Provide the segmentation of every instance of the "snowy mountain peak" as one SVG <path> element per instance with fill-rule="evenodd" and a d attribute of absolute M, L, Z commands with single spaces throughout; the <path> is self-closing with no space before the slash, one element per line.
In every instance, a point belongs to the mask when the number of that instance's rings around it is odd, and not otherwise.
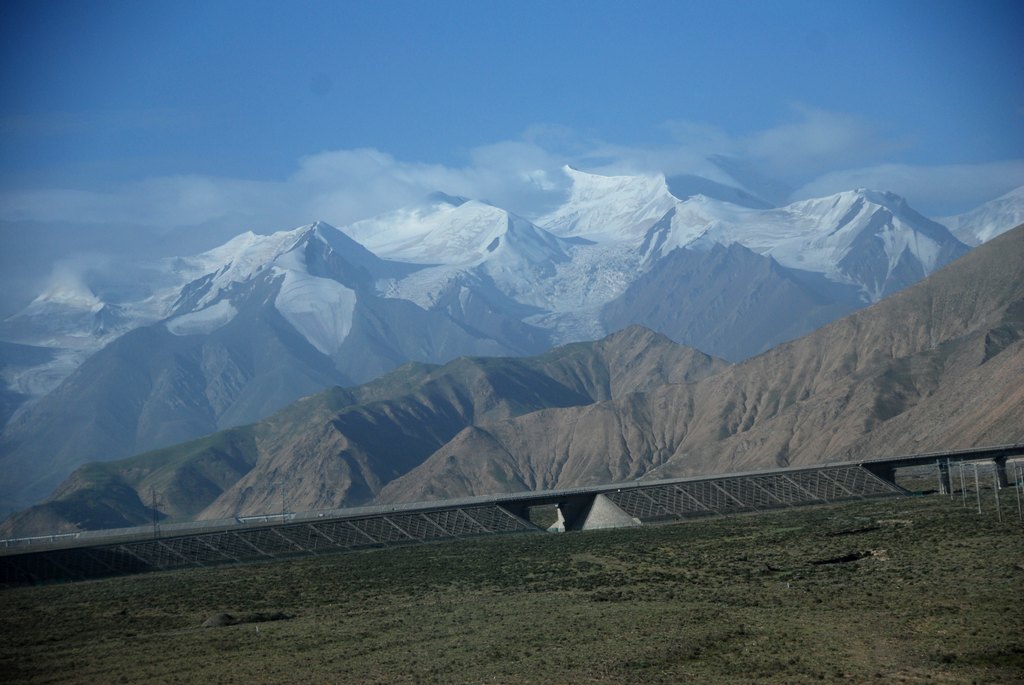
<path fill-rule="evenodd" d="M 948 227 L 957 237 L 968 245 L 975 246 L 988 241 L 1001 234 L 1024 223 L 1024 186 L 1021 186 L 972 210 L 959 215 L 938 219 L 938 221 Z"/>
<path fill-rule="evenodd" d="M 177 315 L 198 312 L 218 302 L 239 285 L 267 275 L 273 278 L 292 272 L 336 281 L 349 288 L 367 285 L 375 278 L 389 275 L 392 270 L 387 264 L 336 228 L 322 221 L 267 235 L 257 235 L 247 231 L 221 246 L 196 256 L 177 259 L 173 268 L 181 275 L 183 284 L 171 310 Z"/>
<path fill-rule="evenodd" d="M 556 240 L 525 220 L 497 207 L 479 201 L 434 194 L 433 200 L 354 223 L 342 229 L 344 233 L 383 258 L 425 265 L 471 266 L 489 259 L 498 248 L 511 242 L 531 251 L 561 251 Z"/>
<path fill-rule="evenodd" d="M 215 273 L 220 277 L 228 280 L 239 281 L 245 280 L 257 271 L 263 269 L 278 256 L 292 249 L 315 225 L 306 225 L 291 230 L 276 232 L 270 235 L 258 235 L 248 230 L 220 246 L 194 256 L 179 258 L 176 263 L 176 267 L 182 274 L 190 274 L 197 278 L 206 274 Z"/>
<path fill-rule="evenodd" d="M 104 306 L 104 302 L 86 286 L 80 283 L 58 283 L 39 295 L 27 307 L 31 309 L 49 305 L 61 305 L 86 310 L 97 311 Z"/>
<path fill-rule="evenodd" d="M 84 354 L 100 346 L 131 327 L 123 308 L 109 303 L 97 294 L 82 280 L 75 276 L 65 275 L 54 280 L 48 288 L 35 298 L 23 309 L 0 323 L 0 335 L 7 341 L 39 346 L 77 350 Z"/>
<path fill-rule="evenodd" d="M 905 202 L 902 197 L 888 192 L 877 191 L 865 188 L 859 188 L 854 190 L 846 191 L 827 196 L 797 201 L 792 203 L 784 208 L 794 212 L 803 212 L 809 215 L 820 215 L 845 214 L 852 210 L 858 210 L 867 204 L 877 207 L 884 208 L 894 213 L 901 211 L 905 206 Z"/>
<path fill-rule="evenodd" d="M 368 285 L 380 260 L 343 233 L 326 222 L 318 221 L 312 224 L 266 236 L 247 234 L 198 257 L 197 261 L 209 267 L 215 257 L 227 260 L 184 287 L 174 307 L 175 315 L 166 321 L 166 328 L 176 335 L 208 334 L 230 323 L 238 314 L 251 288 L 238 286 L 263 278 L 277 289 L 272 304 L 288 322 L 319 351 L 328 355 L 333 354 L 348 336 L 357 299 L 356 288 Z"/>
<path fill-rule="evenodd" d="M 584 172 L 565 166 L 562 171 L 572 180 L 569 198 L 561 207 L 539 219 L 536 224 L 556 235 L 566 237 L 582 237 L 599 242 L 622 240 L 640 241 L 651 226 L 662 218 L 678 201 L 669 191 L 664 175 L 602 176 Z"/>
<path fill-rule="evenodd" d="M 505 230 L 508 220 L 507 212 L 474 200 L 456 204 L 434 197 L 435 201 L 429 201 L 354 223 L 343 229 L 346 234 L 381 257 L 423 264 L 444 264 L 475 261 L 481 257 L 481 250 Z"/>
<path fill-rule="evenodd" d="M 881 191 L 864 187 L 859 187 L 846 195 L 850 194 L 862 197 L 876 204 L 889 207 L 889 206 L 905 204 L 905 200 L 900 196 L 889 191 Z M 841 192 L 840 195 L 845 195 Z"/>
<path fill-rule="evenodd" d="M 259 235 L 249 231 L 239 235 L 220 246 L 197 255 L 176 259 L 173 267 L 185 285 L 172 308 L 178 312 L 200 310 L 211 304 L 234 284 L 245 282 L 266 269 L 278 258 L 295 248 L 307 235 L 316 230 L 315 225 L 306 225 L 291 230 L 276 232 L 270 235 Z"/>
<path fill-rule="evenodd" d="M 770 256 L 784 266 L 823 274 L 832 281 L 858 286 L 866 299 L 873 301 L 931 273 L 938 267 L 966 251 L 966 247 L 942 226 L 918 214 L 899 195 L 862 188 L 825 197 L 799 201 L 778 209 L 753 210 L 699 196 L 681 203 L 671 217 L 655 226 L 645 243 L 648 262 L 677 248 L 738 243 L 760 254 Z"/>

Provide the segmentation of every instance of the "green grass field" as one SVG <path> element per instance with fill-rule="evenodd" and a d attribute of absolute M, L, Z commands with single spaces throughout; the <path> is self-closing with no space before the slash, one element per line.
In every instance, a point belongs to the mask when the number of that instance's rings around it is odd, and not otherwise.
<path fill-rule="evenodd" d="M 941 496 L 878 500 L 623 530 L 561 534 L 531 534 L 414 546 L 255 565 L 169 572 L 88 582 L 0 590 L 0 681 L 54 683 L 178 682 L 239 683 L 409 682 L 482 683 L 867 682 L 1024 682 L 1024 529 L 1014 511 L 999 524 L 992 511 L 980 516 Z M 224 611 L 242 623 L 204 628 L 203 621 Z"/>

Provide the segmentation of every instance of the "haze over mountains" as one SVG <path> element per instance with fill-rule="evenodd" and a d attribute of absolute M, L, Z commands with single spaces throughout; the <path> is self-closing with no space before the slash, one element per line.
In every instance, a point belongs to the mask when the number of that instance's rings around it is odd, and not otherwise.
<path fill-rule="evenodd" d="M 1019 187 L 1003 195 L 974 209 L 959 215 L 944 218 L 939 221 L 945 225 L 963 242 L 970 246 L 976 246 L 985 242 L 1007 230 L 1007 227 L 1017 226 L 1024 222 L 1024 187 Z"/>
<path fill-rule="evenodd" d="M 0 463 L 6 474 L 0 490 L 0 509 L 11 510 L 39 501 L 80 463 L 115 459 L 256 421 L 321 388 L 365 383 L 409 361 L 440 364 L 460 356 L 531 356 L 567 342 L 596 339 L 637 322 L 712 356 L 741 361 L 912 284 L 969 250 L 942 225 L 917 214 L 894 194 L 859 190 L 773 209 L 745 192 L 686 179 L 596 176 L 566 168 L 572 187 L 565 205 L 533 222 L 481 201 L 435 194 L 412 206 L 338 229 L 319 223 L 267 236 L 243 234 L 208 253 L 135 268 L 151 276 L 131 282 L 70 283 L 41 295 L 27 309 L 3 323 L 3 410 L 8 421 L 0 438 Z M 363 477 L 356 489 L 365 502 L 400 472 L 391 477 Z M 699 188 L 742 204 L 698 195 L 679 198 L 677 192 Z M 997 232 L 994 220 L 979 226 L 977 240 Z M 966 237 L 974 224 L 966 214 L 958 227 Z M 1012 217 L 1013 196 L 996 213 Z"/>
<path fill-rule="evenodd" d="M 530 358 L 461 358 L 441 367 L 410 363 L 366 385 L 346 389 L 336 387 L 302 400 L 259 423 L 126 460 L 86 465 L 61 486 L 50 504 L 35 508 L 31 517 L 59 526 L 69 511 L 109 525 L 148 519 L 144 501 L 148 487 L 156 487 L 171 514 L 179 516 L 221 516 L 223 511 L 241 509 L 259 511 L 278 509 L 284 496 L 290 507 L 312 508 L 370 502 L 385 484 L 412 469 L 468 425 L 503 419 L 544 408 L 582 405 L 674 382 L 690 382 L 726 368 L 727 364 L 641 328 L 626 330 L 598 343 L 576 343 Z"/>
<path fill-rule="evenodd" d="M 362 387 L 331 389 L 303 400 L 259 423 L 121 461 L 90 464 L 79 469 L 44 503 L 12 517 L 4 525 L 3 534 L 30 534 L 47 530 L 139 524 L 151 520 L 150 493 L 155 491 L 161 515 L 208 518 L 471 495 L 817 463 L 872 455 L 914 452 L 1018 441 L 1024 431 L 1024 230 L 1023 226 L 986 244 L 921 282 L 878 303 L 742 363 L 729 365 L 635 325 L 595 343 L 574 343 L 533 358 L 463 358 L 438 368 L 410 364 Z"/>
<path fill-rule="evenodd" d="M 639 477 L 661 478 L 846 460 L 874 455 L 911 453 L 1019 441 L 1024 433 L 1024 226 L 988 244 L 913 287 L 800 338 L 695 383 L 674 384 L 585 406 L 540 411 L 490 424 L 468 427 L 411 473 L 388 484 L 380 494 L 381 501 L 417 501 L 483 493 L 627 481 Z"/>

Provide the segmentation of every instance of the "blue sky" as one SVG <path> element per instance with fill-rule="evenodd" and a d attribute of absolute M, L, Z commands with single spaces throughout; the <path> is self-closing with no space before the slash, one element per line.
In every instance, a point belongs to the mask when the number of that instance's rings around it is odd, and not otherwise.
<path fill-rule="evenodd" d="M 323 219 L 340 224 L 401 205 L 434 188 L 490 200 L 527 215 L 541 211 L 559 191 L 561 164 L 602 172 L 694 173 L 732 182 L 709 158 L 720 154 L 785 188 L 789 200 L 864 186 L 894 190 L 930 216 L 959 212 L 1024 183 L 1024 3 L 991 1 L 553 2 L 359 2 L 7 0 L 0 9 L 0 228 L 7 257 L 18 252 L 25 225 L 76 234 L 78 250 L 139 234 L 207 234 L 209 243 L 250 227 L 263 232 Z"/>

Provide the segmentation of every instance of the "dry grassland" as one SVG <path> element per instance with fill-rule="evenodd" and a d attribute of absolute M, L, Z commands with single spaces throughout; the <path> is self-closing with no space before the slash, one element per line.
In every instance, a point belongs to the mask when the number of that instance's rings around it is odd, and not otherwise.
<path fill-rule="evenodd" d="M 194 682 L 223 683 L 487 683 L 866 682 L 1021 682 L 1024 678 L 1024 529 L 1014 514 L 999 524 L 992 513 L 980 516 L 941 496 L 870 501 L 632 529 L 556 535 L 532 534 L 414 546 L 255 565 L 187 570 L 97 581 L 0 590 L 0 681 L 41 683 Z"/>

